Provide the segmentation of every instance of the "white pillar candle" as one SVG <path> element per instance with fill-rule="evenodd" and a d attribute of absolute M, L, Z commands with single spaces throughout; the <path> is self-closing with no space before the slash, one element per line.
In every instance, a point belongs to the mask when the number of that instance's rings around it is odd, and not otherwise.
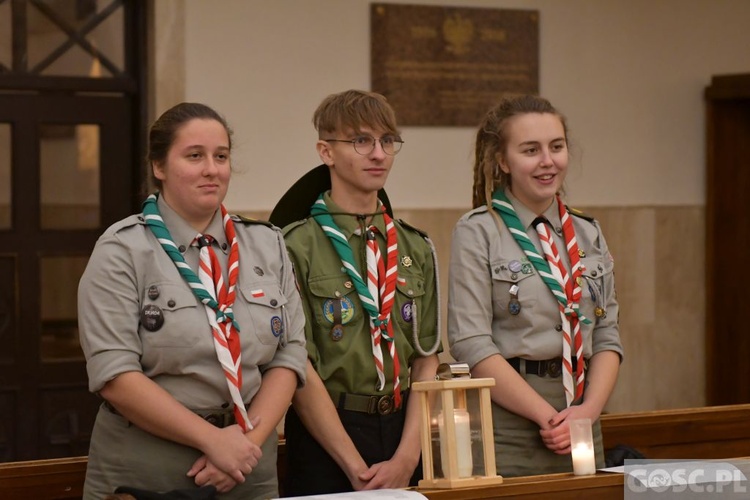
<path fill-rule="evenodd" d="M 458 471 L 458 477 L 471 477 L 473 472 L 473 464 L 471 444 L 471 434 L 469 412 L 463 409 L 454 409 L 455 437 Z M 448 477 L 448 448 L 447 431 L 444 421 L 442 411 L 438 417 L 442 469 L 444 477 Z"/>
<path fill-rule="evenodd" d="M 573 469 L 575 475 L 591 475 L 596 473 L 596 467 L 595 456 L 593 448 L 584 443 L 578 443 L 572 448 L 571 455 L 572 455 Z"/>

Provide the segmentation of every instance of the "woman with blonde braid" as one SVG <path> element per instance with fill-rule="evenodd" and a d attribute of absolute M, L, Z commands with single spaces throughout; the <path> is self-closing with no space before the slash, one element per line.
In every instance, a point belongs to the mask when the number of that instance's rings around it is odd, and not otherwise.
<path fill-rule="evenodd" d="M 463 216 L 454 228 L 449 279 L 448 330 L 451 353 L 457 360 L 468 362 L 474 377 L 493 377 L 497 382 L 491 393 L 498 472 L 506 477 L 572 471 L 568 423 L 571 419 L 588 418 L 593 421 L 597 466 L 604 466 L 601 432 L 598 419 L 614 387 L 622 358 L 612 258 L 597 221 L 565 206 L 560 197 L 569 161 L 566 121 L 547 100 L 533 95 L 504 99 L 487 113 L 477 132 L 474 169 L 473 210 Z"/>

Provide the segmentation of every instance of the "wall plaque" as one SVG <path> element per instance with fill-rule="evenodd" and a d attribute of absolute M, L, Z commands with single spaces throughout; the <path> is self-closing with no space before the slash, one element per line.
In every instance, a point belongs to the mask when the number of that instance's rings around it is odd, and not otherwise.
<path fill-rule="evenodd" d="M 396 111 L 399 124 L 415 126 L 476 126 L 488 109 L 506 95 L 524 93 L 539 94 L 539 12 L 535 10 L 517 10 L 373 3 L 371 9 L 371 88 L 386 96 Z"/>

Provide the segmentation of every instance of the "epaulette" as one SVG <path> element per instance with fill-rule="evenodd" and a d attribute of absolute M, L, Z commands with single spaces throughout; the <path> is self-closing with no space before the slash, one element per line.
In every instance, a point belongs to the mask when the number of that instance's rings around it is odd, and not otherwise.
<path fill-rule="evenodd" d="M 424 231 L 406 222 L 402 219 L 398 219 L 398 222 L 404 227 L 416 232 L 422 236 L 424 238 L 429 238 L 428 234 Z"/>
<path fill-rule="evenodd" d="M 282 227 L 282 231 L 285 236 L 290 232 L 295 229 L 302 226 L 303 225 L 307 222 L 308 218 L 303 218 L 305 219 L 298 220 L 289 224 L 283 228 Z"/>
<path fill-rule="evenodd" d="M 275 227 L 271 222 L 263 220 L 245 217 L 237 214 L 231 216 L 232 220 L 236 222 L 241 222 L 247 224 L 258 224 L 266 226 L 271 228 Z"/>
<path fill-rule="evenodd" d="M 566 205 L 566 208 L 570 214 L 571 214 L 578 217 L 593 223 L 594 221 L 595 223 L 595 218 L 591 216 L 587 215 L 578 209 L 572 208 Z"/>
<path fill-rule="evenodd" d="M 133 214 L 112 224 L 106 231 L 110 233 L 115 233 L 121 230 L 137 225 L 145 225 L 146 223 L 144 217 L 140 214 Z"/>

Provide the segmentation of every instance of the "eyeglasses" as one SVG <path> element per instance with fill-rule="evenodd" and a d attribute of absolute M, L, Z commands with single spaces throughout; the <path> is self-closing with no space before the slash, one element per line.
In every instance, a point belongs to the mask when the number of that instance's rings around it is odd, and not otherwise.
<path fill-rule="evenodd" d="M 369 155 L 375 148 L 376 141 L 379 141 L 383 150 L 386 154 L 391 156 L 395 155 L 400 151 L 404 141 L 397 136 L 387 135 L 377 139 L 368 135 L 360 135 L 351 140 L 331 139 L 323 139 L 324 141 L 331 142 L 345 142 L 353 144 L 355 151 L 361 155 Z"/>

